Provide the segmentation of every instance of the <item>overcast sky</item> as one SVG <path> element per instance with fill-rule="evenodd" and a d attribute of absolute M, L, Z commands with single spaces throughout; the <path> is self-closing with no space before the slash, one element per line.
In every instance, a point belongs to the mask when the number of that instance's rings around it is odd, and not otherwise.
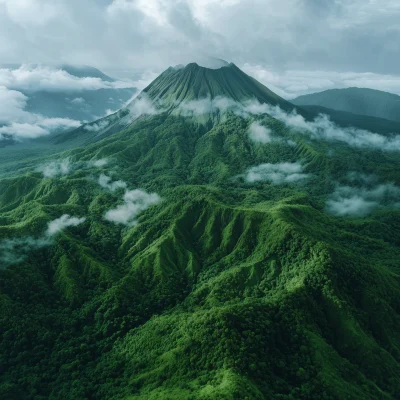
<path fill-rule="evenodd" d="M 58 64 L 65 63 L 93 65 L 111 73 L 124 75 L 131 70 L 147 71 L 147 78 L 169 66 L 195 59 L 202 55 L 209 55 L 232 61 L 280 94 L 288 98 L 304 93 L 322 90 L 333 87 L 355 86 L 372 87 L 400 94 L 399 64 L 400 60 L 400 1 L 395 0 L 100 0 L 0 0 L 0 58 L 2 62 Z"/>

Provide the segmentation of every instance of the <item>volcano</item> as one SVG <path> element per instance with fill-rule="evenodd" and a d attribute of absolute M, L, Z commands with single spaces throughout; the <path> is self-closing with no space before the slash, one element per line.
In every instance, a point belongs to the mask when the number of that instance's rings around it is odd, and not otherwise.
<path fill-rule="evenodd" d="M 191 63 L 184 67 L 170 67 L 165 71 L 147 87 L 143 91 L 154 101 L 162 100 L 164 102 L 178 104 L 187 101 L 209 98 L 225 97 L 238 102 L 242 102 L 255 99 L 262 103 L 267 103 L 273 105 L 277 105 L 286 110 L 293 110 L 294 106 L 242 71 L 235 64 L 231 63 L 218 69 L 212 69 L 199 66 L 197 63 Z"/>

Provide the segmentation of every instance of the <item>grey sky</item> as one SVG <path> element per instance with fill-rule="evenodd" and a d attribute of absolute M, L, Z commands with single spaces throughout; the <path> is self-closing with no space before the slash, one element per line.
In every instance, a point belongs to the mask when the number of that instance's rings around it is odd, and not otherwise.
<path fill-rule="evenodd" d="M 232 61 L 281 94 L 289 98 L 299 94 L 342 86 L 365 86 L 400 93 L 400 80 L 397 74 L 400 60 L 400 1 L 394 0 L 109 0 L 0 0 L 0 59 L 5 62 L 57 64 L 72 63 L 92 65 L 108 71 L 144 70 L 158 72 L 171 65 L 189 61 L 206 54 Z"/>

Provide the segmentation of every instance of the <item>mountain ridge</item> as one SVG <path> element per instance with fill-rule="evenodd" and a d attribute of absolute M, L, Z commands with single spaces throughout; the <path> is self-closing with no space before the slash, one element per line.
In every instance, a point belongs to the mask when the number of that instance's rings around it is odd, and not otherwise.
<path fill-rule="evenodd" d="M 300 96 L 292 100 L 293 104 L 300 106 L 307 105 L 321 106 L 339 111 L 349 112 L 360 115 L 367 115 L 372 117 L 381 118 L 398 122 L 400 121 L 400 96 L 395 94 L 374 89 L 354 87 L 340 89 L 329 89 L 321 92 Z"/>

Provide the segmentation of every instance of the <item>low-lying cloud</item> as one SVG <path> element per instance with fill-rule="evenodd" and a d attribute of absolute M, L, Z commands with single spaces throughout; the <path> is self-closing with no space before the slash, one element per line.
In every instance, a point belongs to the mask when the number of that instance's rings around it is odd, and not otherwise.
<path fill-rule="evenodd" d="M 275 164 L 267 163 L 256 166 L 251 168 L 246 172 L 245 176 L 245 180 L 250 183 L 261 181 L 265 181 L 270 182 L 277 185 L 288 183 L 292 183 L 308 178 L 309 174 L 302 173 L 303 169 L 302 165 L 298 162 L 293 163 L 285 162 Z"/>
<path fill-rule="evenodd" d="M 364 187 L 338 186 L 334 192 L 326 202 L 326 208 L 327 212 L 335 216 L 344 217 L 342 216 L 363 217 L 377 209 L 400 208 L 400 188 L 391 183 L 387 183 L 369 187 Z"/>
<path fill-rule="evenodd" d="M 98 168 L 102 167 L 108 164 L 108 159 L 101 159 L 97 160 L 85 161 L 72 162 L 69 157 L 64 159 L 49 162 L 38 167 L 37 171 L 41 172 L 45 178 L 54 178 L 67 175 L 73 172 L 81 169 Z"/>
<path fill-rule="evenodd" d="M 90 90 L 131 88 L 134 87 L 132 82 L 120 81 L 105 81 L 97 77 L 78 77 L 70 74 L 63 69 L 46 66 L 37 66 L 23 65 L 16 69 L 6 68 L 0 68 L 0 86 L 4 86 L 13 89 L 26 92 L 33 91 L 45 91 L 52 92 L 57 91 L 76 92 Z"/>
<path fill-rule="evenodd" d="M 88 124 L 84 126 L 84 130 L 88 131 L 89 132 L 97 132 L 102 130 L 108 127 L 109 125 L 109 121 L 105 120 L 100 121 L 95 123 Z"/>
<path fill-rule="evenodd" d="M 123 198 L 124 204 L 118 206 L 114 209 L 107 211 L 104 217 L 108 221 L 129 226 L 133 226 L 137 224 L 137 215 L 151 206 L 160 202 L 161 198 L 155 193 L 148 193 L 140 189 L 134 189 L 136 190 L 126 191 Z"/>
<path fill-rule="evenodd" d="M 179 104 L 175 112 L 181 115 L 186 117 L 190 117 L 213 113 L 217 112 L 224 113 L 230 109 L 234 109 L 238 107 L 238 103 L 231 99 L 224 97 L 218 96 L 212 99 L 208 97 L 202 99 L 186 101 Z"/>
<path fill-rule="evenodd" d="M 64 214 L 59 218 L 52 221 L 48 224 L 48 229 L 47 227 L 46 235 L 50 237 L 55 235 L 67 228 L 72 226 L 75 227 L 85 222 L 86 218 L 82 218 L 72 217 L 68 214 Z"/>
<path fill-rule="evenodd" d="M 112 178 L 104 174 L 101 174 L 98 180 L 98 182 L 100 186 L 113 192 L 117 190 L 122 188 L 125 189 L 127 188 L 127 183 L 121 180 L 116 181 L 112 181 Z"/>
<path fill-rule="evenodd" d="M 343 128 L 338 126 L 330 120 L 328 116 L 321 114 L 313 121 L 306 121 L 304 117 L 294 112 L 288 113 L 284 111 L 278 106 L 271 106 L 270 104 L 260 103 L 256 100 L 244 103 L 242 110 L 245 114 L 258 115 L 267 114 L 284 123 L 288 126 L 305 134 L 309 133 L 313 139 L 321 139 L 329 141 L 336 141 L 343 142 L 353 147 L 364 148 L 370 148 L 388 151 L 396 151 L 400 150 L 400 134 L 394 134 L 390 136 L 385 136 L 375 133 L 353 127 Z"/>
<path fill-rule="evenodd" d="M 47 226 L 46 232 L 39 237 L 36 238 L 31 236 L 18 238 L 0 240 L 0 259 L 1 267 L 6 267 L 10 265 L 19 263 L 23 261 L 31 251 L 37 250 L 51 245 L 55 236 L 69 227 L 75 227 L 85 222 L 85 218 L 72 217 L 67 214 L 61 215 L 61 217 L 49 222 Z"/>
<path fill-rule="evenodd" d="M 273 91 L 282 97 L 288 99 L 292 99 L 300 95 L 324 91 L 328 89 L 354 87 L 369 88 L 400 94 L 400 81 L 399 76 L 387 74 L 380 74 L 369 72 L 346 72 L 324 71 L 318 70 L 314 71 L 294 70 L 289 70 L 282 72 L 266 68 L 261 65 L 249 64 L 247 63 L 242 66 L 243 71 L 254 77 Z"/>
<path fill-rule="evenodd" d="M 126 106 L 126 108 L 129 112 L 128 116 L 125 117 L 128 123 L 131 123 L 138 118 L 143 115 L 155 115 L 163 110 L 157 109 L 155 105 L 145 92 L 142 92 L 140 95 L 132 99 Z"/>
<path fill-rule="evenodd" d="M 38 169 L 38 171 L 42 172 L 44 177 L 49 178 L 54 178 L 58 176 L 68 175 L 72 170 L 72 165 L 69 158 L 65 159 L 51 162 L 41 166 Z"/>
<path fill-rule="evenodd" d="M 386 151 L 396 151 L 400 150 L 400 134 L 393 134 L 389 136 L 385 136 L 365 130 L 352 127 L 343 128 L 338 126 L 330 120 L 329 116 L 321 114 L 312 121 L 308 121 L 301 115 L 295 111 L 288 113 L 277 106 L 273 106 L 266 103 L 261 103 L 256 99 L 246 101 L 242 103 L 236 102 L 231 99 L 220 97 L 213 99 L 207 98 L 180 103 L 175 111 L 181 115 L 189 117 L 218 112 L 223 113 L 230 111 L 239 116 L 244 118 L 266 114 L 286 124 L 287 126 L 305 134 L 310 134 L 312 138 L 330 141 L 336 141 L 343 142 L 353 147 L 364 148 L 371 148 Z M 268 131 L 263 130 L 259 123 L 256 123 L 250 127 L 250 137 L 255 141 L 267 143 L 270 137 Z"/>
<path fill-rule="evenodd" d="M 250 125 L 249 130 L 249 137 L 253 142 L 258 143 L 264 144 L 269 143 L 273 140 L 271 136 L 272 130 L 260 124 L 259 122 L 255 121 Z"/>
<path fill-rule="evenodd" d="M 24 94 L 15 90 L 9 90 L 8 88 L 0 86 L 0 103 L 2 106 L 0 110 L 0 140 L 7 135 L 12 137 L 17 140 L 22 139 L 31 139 L 47 135 L 56 130 L 62 130 L 76 128 L 81 125 L 80 121 L 73 120 L 68 118 L 46 118 L 40 115 L 25 111 L 28 99 Z"/>

